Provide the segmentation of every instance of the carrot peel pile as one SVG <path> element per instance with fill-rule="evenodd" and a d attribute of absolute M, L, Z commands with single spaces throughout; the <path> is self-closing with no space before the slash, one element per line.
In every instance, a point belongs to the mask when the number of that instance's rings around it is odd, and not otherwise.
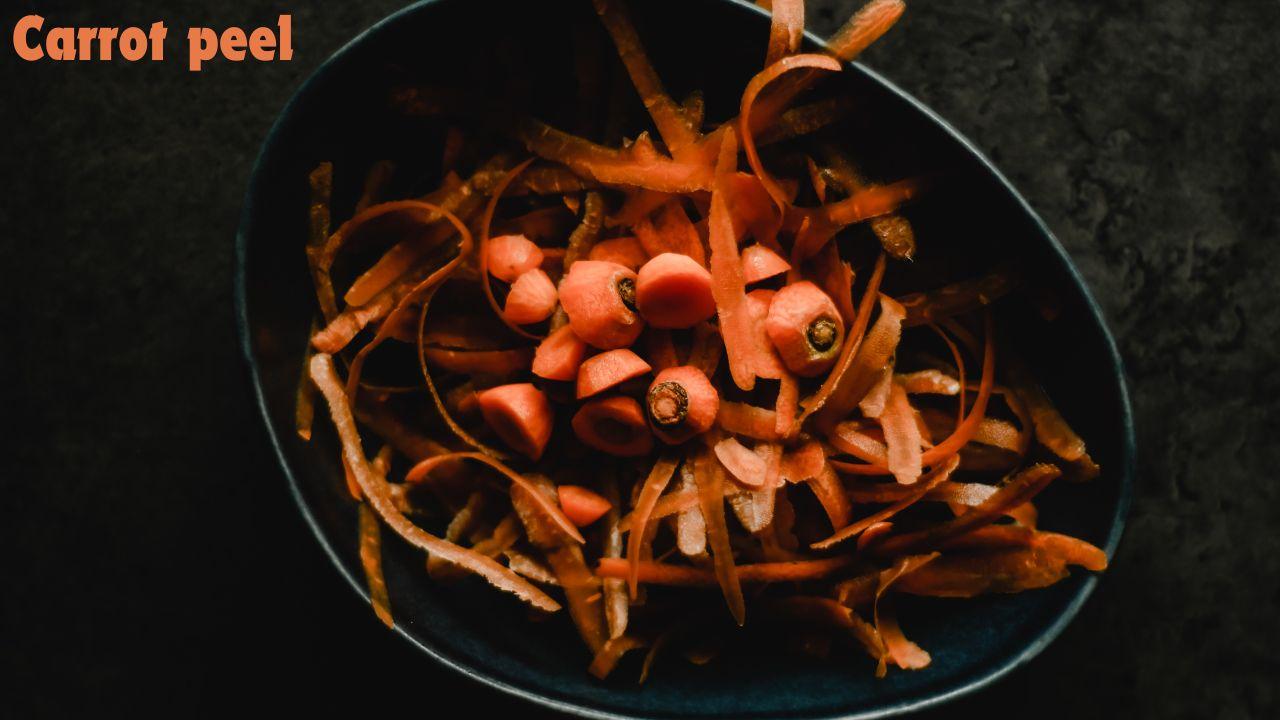
<path fill-rule="evenodd" d="M 672 655 L 704 665 L 727 647 L 725 635 L 778 626 L 807 654 L 832 658 L 849 650 L 877 676 L 949 662 L 907 638 L 919 612 L 899 595 L 957 598 L 1036 590 L 1079 572 L 1105 571 L 1108 555 L 1089 541 L 1053 532 L 1050 504 L 1073 483 L 1039 494 L 1056 479 L 1095 480 L 1105 474 L 1052 396 L 1004 306 L 1034 279 L 1030 270 L 1007 260 L 971 276 L 938 249 L 969 253 L 914 214 L 950 189 L 947 172 L 897 167 L 902 157 L 864 158 L 843 140 L 861 139 L 856 113 L 874 113 L 831 89 L 841 68 L 887 31 L 904 12 L 901 0 L 869 0 L 820 53 L 799 54 L 805 17 L 803 0 L 774 0 L 763 67 L 745 70 L 734 117 L 717 117 L 722 92 L 669 94 L 622 0 L 592 0 L 604 31 L 574 30 L 570 131 L 464 89 L 425 85 L 395 88 L 390 106 L 425 124 L 439 122 L 444 145 L 422 169 L 412 158 L 392 158 L 362 169 L 323 163 L 310 175 L 310 214 L 305 249 L 317 304 L 295 416 L 298 442 L 329 443 L 335 436 L 314 422 L 313 390 L 328 405 L 343 471 L 331 479 L 358 514 L 359 552 L 373 610 L 394 627 L 400 571 L 383 573 L 384 548 L 402 542 L 427 553 L 428 578 L 443 584 L 476 575 L 542 614 L 565 610 L 585 648 L 582 664 L 598 679 L 620 671 L 629 653 L 647 648 L 640 677 Z M 418 178 L 414 197 L 394 197 L 404 176 Z M 628 117 L 628 79 L 645 112 Z M 447 521 L 440 537 L 416 524 L 432 517 Z M 333 188 L 364 188 L 354 202 Z M 592 47 L 618 56 L 597 62 Z M 610 73 L 624 83 L 604 91 Z"/>

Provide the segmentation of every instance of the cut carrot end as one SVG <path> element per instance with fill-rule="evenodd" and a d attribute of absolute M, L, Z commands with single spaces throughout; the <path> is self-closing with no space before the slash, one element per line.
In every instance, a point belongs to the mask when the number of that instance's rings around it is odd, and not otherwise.
<path fill-rule="evenodd" d="M 532 367 L 533 374 L 548 380 L 569 381 L 576 378 L 588 346 L 575 334 L 570 326 L 567 325 L 552 333 L 540 343 L 533 356 Z"/>
<path fill-rule="evenodd" d="M 521 274 L 512 285 L 504 306 L 504 316 L 508 321 L 518 325 L 528 325 L 546 320 L 555 310 L 557 303 L 557 295 L 555 286 L 545 271 L 539 268 L 534 268 Z"/>
<path fill-rule="evenodd" d="M 540 267 L 544 259 L 542 250 L 523 235 L 506 235 L 489 239 L 486 248 L 488 268 L 489 273 L 494 277 L 505 282 L 512 283 L 525 272 Z"/>
<path fill-rule="evenodd" d="M 481 412 L 486 422 L 500 438 L 515 450 L 535 460 L 540 458 L 552 433 L 554 414 L 551 404 L 543 392 L 529 382 L 496 387 L 479 393 L 477 397 Z"/>
<path fill-rule="evenodd" d="M 646 395 L 647 413 L 655 434 L 667 444 L 678 444 L 707 431 L 714 425 L 719 407 L 719 395 L 705 374 L 696 368 L 689 366 L 678 366 L 661 371 L 655 378 Z"/>
<path fill-rule="evenodd" d="M 577 437 L 585 444 L 595 449 L 620 457 L 634 457 L 648 454 L 652 448 L 652 436 L 645 421 L 645 415 L 638 401 L 628 397 L 613 396 L 593 399 L 584 404 L 573 417 L 572 426 Z"/>
<path fill-rule="evenodd" d="M 774 251 L 764 245 L 757 243 L 743 249 L 741 255 L 743 279 L 747 285 L 763 281 L 786 273 L 791 269 L 791 265 Z"/>
<path fill-rule="evenodd" d="M 831 368 L 840 353 L 844 337 L 844 323 L 835 305 L 827 294 L 811 282 L 805 281 L 786 286 L 774 295 L 765 324 L 769 338 L 789 370 L 799 375 L 813 377 Z"/>
<path fill-rule="evenodd" d="M 602 496 L 584 487 L 572 485 L 562 485 L 557 487 L 557 493 L 561 508 L 566 516 L 578 527 L 585 527 L 594 523 L 612 508 L 612 504 Z"/>
<path fill-rule="evenodd" d="M 595 395 L 629 380 L 645 374 L 651 370 L 651 366 L 631 350 L 623 348 L 600 353 L 583 362 L 577 375 L 577 397 L 581 399 Z"/>
<path fill-rule="evenodd" d="M 672 253 L 662 253 L 641 266 L 636 283 L 636 303 L 641 316 L 651 325 L 658 328 L 687 328 L 711 317 L 717 312 L 711 288 L 711 275 L 702 265 L 687 255 Z"/>
<path fill-rule="evenodd" d="M 560 301 L 576 334 L 585 342 L 595 347 L 606 350 L 630 346 L 638 337 L 645 324 L 635 310 L 635 291 L 636 273 L 621 265 L 612 262 L 585 260 L 573 264 L 561 284 Z"/>

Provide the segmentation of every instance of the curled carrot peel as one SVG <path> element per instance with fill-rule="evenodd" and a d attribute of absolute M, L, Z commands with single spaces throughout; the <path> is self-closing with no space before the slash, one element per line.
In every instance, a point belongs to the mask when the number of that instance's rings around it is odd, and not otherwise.
<path fill-rule="evenodd" d="M 912 488 L 911 492 L 887 507 L 841 529 L 830 537 L 812 544 L 811 547 L 816 550 L 825 550 L 867 531 L 873 526 L 885 522 L 924 497 L 931 490 L 947 480 L 959 465 L 959 459 L 953 456 L 931 472 Z"/>
<path fill-rule="evenodd" d="M 764 88 L 782 75 L 795 70 L 806 68 L 837 72 L 841 69 L 839 62 L 829 56 L 816 54 L 790 56 L 779 59 L 749 81 L 743 94 L 740 106 L 739 119 L 739 130 L 748 161 L 753 171 L 780 209 L 787 207 L 789 203 L 787 195 L 773 178 L 764 169 L 758 154 L 751 123 L 751 111 L 757 97 Z"/>
<path fill-rule="evenodd" d="M 842 372 L 816 419 L 819 427 L 829 427 L 839 419 L 847 416 L 857 405 L 871 388 L 894 356 L 901 337 L 901 321 L 903 314 L 901 306 L 888 296 L 880 295 L 881 314 L 859 346 L 849 365 Z"/>
<path fill-rule="evenodd" d="M 496 185 L 482 216 L 478 254 L 481 285 L 486 298 L 494 312 L 511 330 L 524 337 L 532 339 L 541 339 L 538 335 L 533 334 L 522 328 L 519 324 L 508 318 L 494 296 L 491 284 L 488 280 L 490 255 L 488 246 L 493 219 L 500 199 L 510 183 L 534 161 L 530 158 L 508 172 Z"/>
<path fill-rule="evenodd" d="M 469 460 L 483 464 L 497 471 L 515 485 L 523 488 L 532 494 L 539 509 L 549 517 L 557 528 L 569 538 L 579 543 L 585 542 L 576 527 L 557 506 L 545 497 L 530 480 L 494 458 L 478 452 L 457 452 L 439 455 L 421 461 L 408 471 L 405 481 L 412 484 L 421 483 L 428 480 L 433 470 L 443 465 L 461 460 Z"/>
<path fill-rule="evenodd" d="M 385 481 L 380 481 L 370 470 L 360 448 L 360 440 L 348 400 L 334 368 L 332 357 L 326 354 L 317 354 L 311 361 L 310 374 L 329 405 L 332 418 L 342 441 L 344 460 L 352 470 L 364 496 L 381 519 L 407 542 L 483 577 L 496 587 L 511 593 L 539 609 L 550 612 L 559 611 L 560 605 L 536 587 L 490 558 L 445 541 L 418 528 L 396 508 Z"/>
<path fill-rule="evenodd" d="M 890 382 L 888 397 L 881 419 L 881 424 L 886 438 L 887 458 L 887 466 L 899 484 L 914 484 L 923 472 L 920 429 L 916 421 L 914 410 L 909 403 L 906 392 L 901 386 Z"/>
<path fill-rule="evenodd" d="M 744 446 L 734 438 L 730 437 L 721 440 L 714 445 L 714 453 L 720 463 L 736 481 L 745 486 L 753 488 L 758 488 L 765 484 L 766 462 L 752 450 Z"/>

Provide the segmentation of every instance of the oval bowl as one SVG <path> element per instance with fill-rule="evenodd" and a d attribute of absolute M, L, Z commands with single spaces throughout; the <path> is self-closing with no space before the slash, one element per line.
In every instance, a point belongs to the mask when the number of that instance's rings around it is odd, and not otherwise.
<path fill-rule="evenodd" d="M 587 1 L 509 3 L 437 0 L 410 5 L 358 36 L 322 65 L 291 99 L 266 138 L 248 189 L 236 246 L 235 300 L 240 340 L 262 417 L 300 511 L 350 587 L 367 598 L 356 543 L 356 510 L 343 488 L 336 444 L 323 419 L 309 444 L 294 433 L 294 398 L 315 305 L 303 253 L 308 221 L 307 173 L 322 159 L 335 162 L 334 217 L 348 216 L 366 168 L 383 158 L 438 157 L 442 134 L 389 110 L 387 89 L 403 76 L 461 82 L 494 93 L 520 92 L 509 80 L 520 73 L 551 83 L 528 100 L 535 114 L 564 127 L 573 90 L 572 32 L 583 28 L 612 53 Z M 424 574 L 420 554 L 394 541 L 386 547 L 385 566 L 399 633 L 434 659 L 498 690 L 580 716 L 606 718 L 879 718 L 934 705 L 985 686 L 1036 655 L 1066 627 L 1098 580 L 1081 570 L 1051 589 L 958 601 L 904 598 L 901 615 L 911 637 L 932 654 L 934 664 L 922 672 L 893 672 L 879 681 L 859 658 L 823 663 L 774 653 L 734 655 L 697 669 L 677 660 L 659 663 L 646 686 L 638 686 L 628 665 L 603 683 L 584 672 L 589 659 L 565 617 L 531 625 L 523 608 L 478 583 L 436 586 Z M 1023 198 L 975 147 L 929 109 L 867 68 L 853 63 L 833 81 L 863 109 L 847 125 L 847 144 L 875 175 L 886 179 L 942 171 L 935 189 L 908 211 L 922 244 L 912 274 L 958 280 L 1003 259 L 1016 258 L 1056 300 L 1059 315 L 1051 324 L 1036 317 L 1029 302 L 1002 303 L 999 309 L 1007 340 L 1024 355 L 1105 470 L 1092 484 L 1054 484 L 1038 500 L 1043 527 L 1080 536 L 1114 554 L 1126 515 L 1134 473 L 1134 434 L 1121 361 L 1095 302 L 1064 250 Z M 710 119 L 732 116 L 741 88 L 762 62 L 769 22 L 758 8 L 737 0 L 648 0 L 629 3 L 641 36 L 673 96 L 704 89 Z"/>

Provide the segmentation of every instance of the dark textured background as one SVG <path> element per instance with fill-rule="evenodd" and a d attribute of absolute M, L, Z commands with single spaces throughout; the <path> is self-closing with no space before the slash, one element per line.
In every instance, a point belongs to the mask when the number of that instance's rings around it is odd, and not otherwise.
<path fill-rule="evenodd" d="M 164 708 L 202 715 L 225 709 L 278 708 L 338 711 L 445 693 L 460 706 L 538 714 L 444 672 L 382 628 L 338 578 L 293 507 L 251 406 L 234 338 L 230 296 L 233 236 L 251 163 L 273 117 L 302 79 L 346 39 L 403 3 L 238 2 L 133 0 L 89 11 L 86 2 L 31 2 L 0 12 L 7 33 L 21 14 L 39 10 L 53 24 L 169 24 L 171 60 L 163 63 L 23 63 L 1 48 L 4 192 L 0 193 L 0 336 L 1 508 L 0 674 L 19 715 Z M 1128 530 L 1114 564 L 1075 623 L 1035 662 L 955 709 L 1044 717 L 1275 718 L 1280 665 L 1271 647 L 1280 636 L 1279 371 L 1275 248 L 1280 240 L 1280 4 L 1274 1 L 1116 0 L 1109 2 L 917 0 L 896 31 L 864 60 L 956 124 L 1010 176 L 1070 250 L 1103 306 L 1128 364 L 1138 427 L 1140 477 Z M 216 63 L 191 76 L 179 54 L 188 25 L 265 25 L 281 10 L 294 13 L 297 56 L 291 64 Z M 809 27 L 828 33 L 854 8 L 852 2 L 810 2 Z"/>

